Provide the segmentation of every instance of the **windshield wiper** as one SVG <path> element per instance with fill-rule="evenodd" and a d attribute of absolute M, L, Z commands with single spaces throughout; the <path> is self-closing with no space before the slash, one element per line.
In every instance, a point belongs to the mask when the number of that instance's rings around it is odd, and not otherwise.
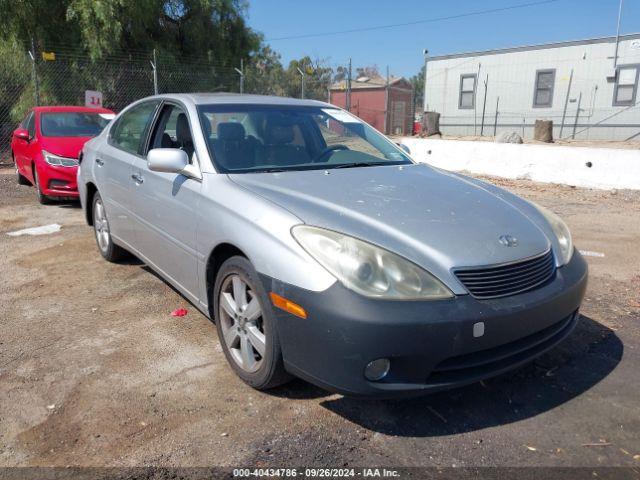
<path fill-rule="evenodd" d="M 278 168 L 269 168 L 265 169 L 256 169 L 248 170 L 244 173 L 268 173 L 279 172 L 283 172 L 291 170 L 292 169 Z"/>
<path fill-rule="evenodd" d="M 354 162 L 352 163 L 339 164 L 332 167 L 331 168 L 337 169 L 342 168 L 346 168 L 367 167 L 384 165 L 386 163 L 384 162 Z"/>

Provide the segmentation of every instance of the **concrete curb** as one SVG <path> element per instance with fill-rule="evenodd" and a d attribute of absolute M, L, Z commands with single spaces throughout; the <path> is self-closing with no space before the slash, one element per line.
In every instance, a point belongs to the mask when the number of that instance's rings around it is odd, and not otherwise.
<path fill-rule="evenodd" d="M 484 141 L 472 141 L 429 139 L 403 137 L 398 141 L 410 149 L 412 157 L 417 161 L 452 171 L 463 171 L 512 179 L 529 179 L 534 181 L 600 189 L 631 189 L 640 190 L 640 150 L 524 144 L 503 144 Z"/>

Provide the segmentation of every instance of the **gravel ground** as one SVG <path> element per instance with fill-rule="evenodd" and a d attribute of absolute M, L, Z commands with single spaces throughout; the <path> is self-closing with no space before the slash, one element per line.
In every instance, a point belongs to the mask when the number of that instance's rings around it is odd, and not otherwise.
<path fill-rule="evenodd" d="M 530 181 L 489 180 L 560 213 L 572 229 L 578 248 L 604 254 L 588 257 L 590 282 L 578 329 L 561 346 L 520 370 L 458 390 L 405 401 L 361 401 L 330 394 L 299 380 L 266 394 L 246 387 L 227 367 L 212 323 L 149 269 L 135 260 L 117 266 L 101 260 L 90 228 L 85 225 L 77 204 L 37 205 L 33 188 L 16 186 L 12 172 L 4 169 L 0 177 L 0 466 L 375 466 L 640 466 L 640 272 L 640 194 L 626 191 L 608 192 L 539 184 Z M 61 232 L 40 236 L 9 237 L 5 232 L 52 223 L 63 225 Z M 171 317 L 170 311 L 182 307 L 190 311 L 186 317 Z"/>

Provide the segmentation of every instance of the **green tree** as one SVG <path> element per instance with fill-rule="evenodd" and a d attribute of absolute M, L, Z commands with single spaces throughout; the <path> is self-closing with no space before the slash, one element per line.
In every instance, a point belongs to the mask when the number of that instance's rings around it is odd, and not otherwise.
<path fill-rule="evenodd" d="M 415 75 L 412 76 L 409 80 L 413 87 L 414 93 L 414 112 L 422 112 L 424 103 L 425 72 L 424 64 L 419 72 Z"/>
<path fill-rule="evenodd" d="M 283 96 L 285 94 L 283 86 L 285 73 L 280 60 L 280 55 L 267 45 L 263 45 L 252 57 L 249 62 L 245 67 L 245 91 L 248 93 Z"/>
<path fill-rule="evenodd" d="M 305 98 L 327 101 L 328 89 L 331 83 L 333 76 L 333 69 L 327 65 L 326 61 L 318 59 L 312 60 L 308 55 L 303 58 L 291 61 L 284 74 L 284 95 L 297 98 L 301 97 L 302 79 L 298 68 L 305 74 Z"/>
<path fill-rule="evenodd" d="M 58 47 L 77 48 L 87 53 L 94 60 L 113 54 L 140 52 L 150 53 L 154 49 L 176 59 L 181 59 L 186 56 L 201 57 L 220 65 L 233 66 L 239 58 L 250 56 L 260 48 L 261 36 L 247 26 L 245 18 L 247 5 L 243 0 L 25 0 L 0 0 L 0 39 L 14 39 L 27 49 L 33 40 L 38 48 L 54 50 Z"/>

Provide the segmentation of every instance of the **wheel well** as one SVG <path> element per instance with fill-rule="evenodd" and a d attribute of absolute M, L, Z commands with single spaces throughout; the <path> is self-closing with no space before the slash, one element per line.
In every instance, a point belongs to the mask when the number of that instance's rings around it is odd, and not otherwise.
<path fill-rule="evenodd" d="M 210 318 L 214 320 L 213 295 L 213 290 L 218 272 L 223 263 L 228 259 L 234 256 L 242 256 L 248 258 L 240 249 L 233 245 L 228 243 L 223 243 L 216 246 L 209 256 L 206 268 L 206 287 Z"/>
<path fill-rule="evenodd" d="M 87 224 L 89 225 L 93 225 L 93 207 L 92 209 L 94 195 L 97 191 L 97 187 L 93 183 L 89 182 L 86 186 L 87 191 L 85 211 Z"/>

